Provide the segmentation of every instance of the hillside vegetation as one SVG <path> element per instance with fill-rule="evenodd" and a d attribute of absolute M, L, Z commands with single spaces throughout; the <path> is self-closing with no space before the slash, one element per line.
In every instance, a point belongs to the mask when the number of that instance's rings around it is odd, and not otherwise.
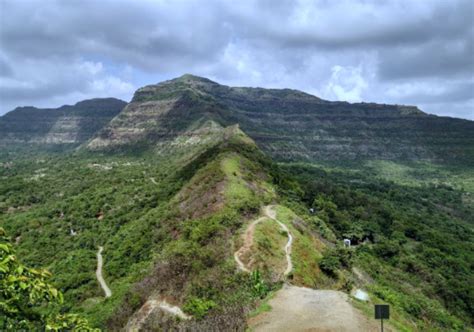
<path fill-rule="evenodd" d="M 260 321 L 273 302 L 277 314 L 284 294 L 325 294 L 339 302 L 341 311 L 353 314 L 363 326 L 372 326 L 373 303 L 390 303 L 392 312 L 388 329 L 404 331 L 465 331 L 473 328 L 474 307 L 474 194 L 472 166 L 472 122 L 428 116 L 415 108 L 389 105 L 331 103 L 298 91 L 226 87 L 202 78 L 186 75 L 177 79 L 137 90 L 133 100 L 121 111 L 102 111 L 111 117 L 104 124 L 85 131 L 69 144 L 24 140 L 0 151 L 0 220 L 2 247 L 16 254 L 15 261 L 29 269 L 47 269 L 48 290 L 63 297 L 46 316 L 49 299 L 29 304 L 38 319 L 25 323 L 43 329 L 49 316 L 56 323 L 62 314 L 74 320 L 66 324 L 109 330 L 245 330 L 250 321 Z M 0 321 L 0 329 L 9 329 L 15 320 L 16 309 L 7 309 L 8 293 L 0 289 L 0 314 L 13 320 Z M 97 279 L 98 253 L 102 256 L 102 280 L 112 291 L 107 298 Z M 368 293 L 369 301 L 360 301 L 351 296 L 359 289 Z M 343 247 L 343 239 L 351 239 L 352 247 Z M 35 135 L 51 134 L 51 128 Z M 19 110 L 8 116 L 18 119 Z M 101 107 L 89 114 L 102 114 Z"/>

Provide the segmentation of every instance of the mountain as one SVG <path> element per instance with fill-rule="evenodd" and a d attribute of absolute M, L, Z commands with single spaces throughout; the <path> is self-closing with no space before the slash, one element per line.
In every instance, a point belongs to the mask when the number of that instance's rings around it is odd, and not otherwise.
<path fill-rule="evenodd" d="M 30 143 L 47 144 L 51 146 L 68 144 L 71 148 L 81 144 L 88 150 L 101 151 L 157 151 L 176 137 L 194 129 L 197 124 L 210 121 L 224 127 L 236 124 L 257 143 L 261 149 L 279 161 L 326 161 L 342 163 L 346 162 L 371 160 L 406 161 L 423 161 L 456 165 L 460 163 L 470 165 L 474 164 L 474 121 L 429 115 L 412 106 L 361 103 L 333 102 L 324 100 L 297 90 L 232 87 L 221 85 L 208 79 L 187 74 L 175 79 L 138 89 L 129 104 L 115 99 L 96 99 L 54 109 L 39 110 L 31 107 L 18 108 L 0 118 L 0 144 L 6 147 L 13 143 L 21 144 Z"/>
<path fill-rule="evenodd" d="M 373 304 L 390 303 L 391 320 L 386 325 L 389 331 L 465 331 L 473 327 L 474 187 L 474 172 L 468 154 L 472 147 L 471 121 L 434 117 L 410 107 L 361 104 L 331 103 L 298 91 L 226 87 L 203 78 L 187 75 L 177 79 L 138 89 L 132 101 L 121 110 L 99 107 L 76 113 L 90 120 L 100 114 L 108 114 L 94 128 L 83 127 L 81 139 L 72 140 L 62 153 L 53 153 L 42 146 L 63 146 L 64 139 L 50 145 L 46 139 L 52 130 L 37 130 L 33 140 L 22 126 L 21 108 L 1 118 L 4 128 L 17 134 L 2 135 L 20 147 L 27 142 L 36 149 L 0 154 L 0 261 L 18 267 L 10 271 L 13 277 L 0 278 L 16 295 L 6 306 L 0 306 L 0 330 L 23 324 L 25 330 L 45 329 L 42 321 L 35 318 L 47 313 L 56 318 L 67 312 L 86 319 L 90 325 L 107 331 L 192 331 L 295 330 L 377 331 L 379 323 L 373 320 Z M 36 269 L 47 268 L 51 273 L 36 274 L 58 290 L 45 289 L 59 299 L 64 295 L 64 304 L 30 300 L 29 286 L 14 274 L 30 273 L 26 266 Z M 26 114 L 48 114 L 61 129 L 56 132 L 71 133 L 61 122 L 67 116 L 49 110 L 29 110 Z M 371 149 L 347 143 L 360 135 Z M 383 126 L 395 145 L 383 148 Z M 4 124 L 15 114 L 16 132 Z M 352 149 L 361 155 L 354 163 L 342 165 L 344 160 L 354 160 Z M 338 165 L 320 163 L 320 158 L 342 162 Z M 439 135 L 431 143 L 427 127 Z M 316 137 L 314 127 L 323 128 Z M 344 149 L 336 149 L 346 139 Z"/>
<path fill-rule="evenodd" d="M 362 103 L 330 102 L 296 90 L 229 87 L 221 85 L 207 79 L 185 74 L 179 78 L 139 89 L 125 109 L 107 125 L 99 133 L 88 145 L 89 149 L 95 150 L 142 146 L 153 148 L 156 142 L 170 141 L 190 128 L 194 123 L 210 120 L 225 126 L 237 123 L 263 150 L 278 160 L 287 161 L 355 160 L 366 159 L 429 161 L 449 163 L 472 163 L 474 154 L 474 121 L 465 120 L 429 115 L 412 106 L 408 106 Z"/>
<path fill-rule="evenodd" d="M 64 145 L 76 146 L 86 141 L 118 114 L 125 107 L 126 102 L 113 98 L 98 99 L 100 98 L 81 101 L 72 106 L 66 105 L 56 108 L 41 109 L 33 107 L 19 107 L 1 117 L 0 118 L 0 146 L 23 145 L 32 145 L 40 148 L 45 146 Z"/>

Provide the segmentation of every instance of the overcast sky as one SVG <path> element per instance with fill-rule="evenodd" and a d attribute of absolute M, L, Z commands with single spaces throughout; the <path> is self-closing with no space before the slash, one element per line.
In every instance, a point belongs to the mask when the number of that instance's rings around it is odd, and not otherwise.
<path fill-rule="evenodd" d="M 435 114 L 474 119 L 474 0 L 394 0 L 288 1 L 284 0 L 248 1 L 230 1 L 88 0 L 0 0 L 0 115 L 18 106 L 56 107 L 89 98 L 111 96 L 129 101 L 137 88 L 189 73 L 204 76 L 223 84 L 240 86 L 285 87 L 302 90 L 329 100 L 361 101 L 418 105 L 424 111 Z"/>

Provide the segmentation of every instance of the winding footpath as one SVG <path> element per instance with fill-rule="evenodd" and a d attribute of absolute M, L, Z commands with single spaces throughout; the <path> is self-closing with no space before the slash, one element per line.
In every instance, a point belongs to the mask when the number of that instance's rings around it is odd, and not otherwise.
<path fill-rule="evenodd" d="M 253 243 L 253 239 L 255 228 L 255 227 L 259 222 L 263 221 L 266 217 L 260 217 L 251 223 L 246 230 L 244 236 L 244 243 L 242 247 L 237 251 L 234 254 L 234 258 L 240 270 L 250 273 L 250 269 L 246 267 L 244 263 L 241 260 L 242 256 L 249 252 Z"/>
<path fill-rule="evenodd" d="M 285 247 L 285 251 L 287 263 L 287 267 L 284 273 L 284 276 L 288 275 L 291 271 L 292 271 L 293 267 L 291 256 L 291 250 L 293 241 L 293 237 L 290 232 L 287 226 L 276 218 L 276 213 L 273 208 L 273 206 L 266 206 L 264 210 L 266 215 L 271 219 L 278 223 L 282 229 L 282 230 L 286 232 L 288 236 L 288 241 Z"/>
<path fill-rule="evenodd" d="M 97 265 L 96 276 L 99 283 L 105 294 L 106 299 L 112 295 L 112 294 L 111 290 L 110 290 L 102 276 L 103 259 L 102 256 L 103 247 L 101 246 L 100 245 L 97 254 Z"/>
<path fill-rule="evenodd" d="M 246 266 L 241 259 L 244 255 L 250 251 L 253 243 L 253 238 L 255 230 L 255 226 L 266 218 L 273 220 L 278 223 L 282 230 L 286 232 L 288 236 L 288 241 L 285 247 L 285 251 L 287 263 L 287 267 L 284 272 L 284 276 L 286 276 L 292 271 L 293 267 L 291 256 L 291 250 L 293 238 L 287 226 L 276 218 L 276 213 L 274 210 L 274 206 L 264 206 L 264 212 L 265 216 L 259 218 L 254 221 L 249 225 L 245 231 L 244 236 L 244 242 L 242 246 L 239 250 L 234 253 L 234 258 L 236 262 L 239 269 L 245 272 L 251 272 L 250 267 L 252 260 Z"/>

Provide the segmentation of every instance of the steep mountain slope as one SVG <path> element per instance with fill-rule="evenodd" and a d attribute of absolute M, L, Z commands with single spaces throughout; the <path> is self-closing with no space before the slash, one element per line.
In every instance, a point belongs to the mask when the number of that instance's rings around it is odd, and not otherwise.
<path fill-rule="evenodd" d="M 130 104 L 88 144 L 89 149 L 119 148 L 145 145 L 152 148 L 156 142 L 171 139 L 185 130 L 198 119 L 210 119 L 224 126 L 238 124 L 263 150 L 279 160 L 304 160 L 308 161 L 370 159 L 405 160 L 424 160 L 449 163 L 474 163 L 474 122 L 425 114 L 415 107 L 366 103 L 329 102 L 299 91 L 286 89 L 237 88 L 220 85 L 207 79 L 185 74 L 179 78 L 139 89 Z"/>
<path fill-rule="evenodd" d="M 0 146 L 5 146 L 14 144 L 19 145 L 29 144 L 41 148 L 46 146 L 65 145 L 69 145 L 76 146 L 86 141 L 121 111 L 126 104 L 124 101 L 112 98 L 94 99 L 81 101 L 72 106 L 68 105 L 53 109 L 40 109 L 33 107 L 19 107 L 1 117 L 0 118 Z"/>

